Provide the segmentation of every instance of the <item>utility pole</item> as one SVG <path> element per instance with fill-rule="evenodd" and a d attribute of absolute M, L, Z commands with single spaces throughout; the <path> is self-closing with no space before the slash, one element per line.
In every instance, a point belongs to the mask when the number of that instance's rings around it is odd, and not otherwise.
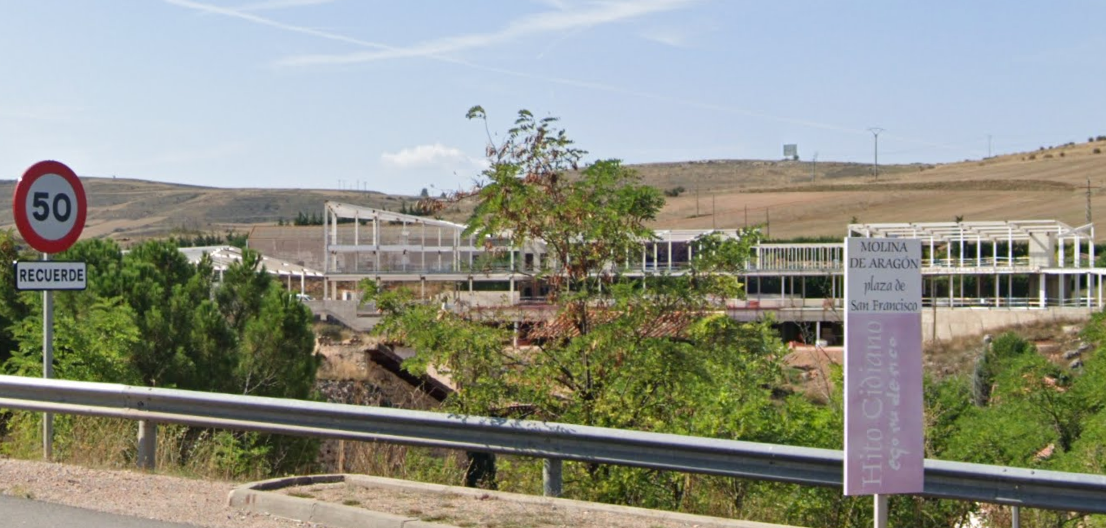
<path fill-rule="evenodd" d="M 992 135 L 988 133 L 987 139 L 988 137 L 988 158 L 992 157 Z"/>
<path fill-rule="evenodd" d="M 715 213 L 716 215 L 715 200 L 716 192 L 711 192 L 712 204 L 712 229 L 716 229 L 716 218 Z"/>
<path fill-rule="evenodd" d="M 885 131 L 885 129 L 878 127 L 874 127 L 867 129 L 873 134 L 874 140 L 874 157 L 873 170 L 874 176 L 877 180 L 879 173 L 878 162 L 878 140 L 879 134 Z"/>
<path fill-rule="evenodd" d="M 1087 178 L 1086 197 L 1086 221 L 1088 224 L 1092 222 L 1092 215 L 1091 200 L 1092 192 L 1091 183 L 1089 178 Z"/>
<path fill-rule="evenodd" d="M 818 153 L 816 151 L 813 156 L 812 163 L 812 180 L 811 178 L 812 184 L 815 180 L 816 174 L 816 165 Z"/>

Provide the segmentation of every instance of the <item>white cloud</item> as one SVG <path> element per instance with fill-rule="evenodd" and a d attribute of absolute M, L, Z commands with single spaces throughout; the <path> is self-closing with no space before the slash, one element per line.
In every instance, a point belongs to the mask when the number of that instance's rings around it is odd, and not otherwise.
<path fill-rule="evenodd" d="M 664 29 L 654 29 L 642 32 L 640 37 L 659 43 L 674 47 L 688 47 L 689 32 L 674 28 L 666 28 Z"/>
<path fill-rule="evenodd" d="M 570 3 L 565 0 L 535 0 L 536 3 L 555 9 L 563 10 L 567 10 L 571 7 Z"/>
<path fill-rule="evenodd" d="M 629 1 L 591 2 L 582 8 L 563 7 L 517 18 L 499 30 L 486 33 L 476 33 L 431 40 L 409 47 L 338 54 L 297 55 L 282 59 L 276 64 L 284 66 L 328 65 L 361 63 L 398 58 L 437 56 L 465 50 L 483 48 L 506 43 L 523 38 L 532 38 L 549 33 L 576 32 L 585 29 L 685 7 L 699 0 L 648 0 Z"/>
<path fill-rule="evenodd" d="M 381 159 L 385 164 L 402 169 L 427 169 L 460 170 L 482 170 L 487 166 L 486 161 L 470 157 L 459 149 L 445 146 L 439 143 L 436 143 L 405 148 L 393 153 L 384 151 L 381 155 Z"/>
<path fill-rule="evenodd" d="M 397 48 L 380 43 L 358 39 L 334 33 L 301 26 L 283 23 L 239 10 L 221 7 L 190 0 L 164 0 L 166 3 L 198 11 L 202 13 L 220 15 L 235 18 L 255 24 L 270 27 L 288 32 L 308 35 L 323 39 L 341 42 L 358 46 L 386 50 L 392 50 Z"/>
<path fill-rule="evenodd" d="M 54 105 L 23 105 L 25 106 L 0 107 L 0 118 L 18 120 L 51 121 L 63 121 L 71 119 L 79 114 L 79 110 L 73 107 Z"/>
<path fill-rule="evenodd" d="M 687 99 L 582 80 L 537 74 L 480 64 L 454 57 L 430 54 L 426 57 L 441 62 L 456 64 L 483 71 L 586 89 L 618 94 L 688 107 L 756 117 L 813 128 L 841 131 L 861 135 L 869 134 L 866 130 L 771 114 L 740 107 L 704 102 L 697 99 Z M 284 31 L 376 50 L 386 54 L 412 56 L 410 49 L 359 39 L 336 33 L 284 23 L 253 14 L 190 0 L 162 0 L 167 3 L 205 13 L 220 15 Z M 517 27 L 524 22 L 536 26 L 549 27 L 559 20 L 563 31 L 586 29 L 588 25 L 581 23 L 588 18 L 575 18 L 575 26 L 565 26 L 565 14 L 571 12 L 559 10 L 540 14 L 541 19 L 535 21 L 533 17 L 523 17 L 507 27 Z M 663 9 L 676 9 L 701 0 L 654 0 L 650 2 L 630 3 L 624 2 L 612 2 L 598 5 L 628 8 L 639 16 L 646 14 L 642 9 L 650 9 L 654 12 Z M 558 9 L 564 8 L 571 9 L 571 5 L 553 0 Z M 593 15 L 590 19 L 595 24 L 602 18 Z M 285 64 L 297 63 L 293 58 L 284 60 Z M 486 34 L 481 41 L 488 43 L 490 38 Z M 624 19 L 628 12 L 623 12 Z"/>
<path fill-rule="evenodd" d="M 325 4 L 333 2 L 335 0 L 266 0 L 240 6 L 233 10 L 244 12 L 249 11 L 260 11 L 282 9 L 311 6 Z"/>

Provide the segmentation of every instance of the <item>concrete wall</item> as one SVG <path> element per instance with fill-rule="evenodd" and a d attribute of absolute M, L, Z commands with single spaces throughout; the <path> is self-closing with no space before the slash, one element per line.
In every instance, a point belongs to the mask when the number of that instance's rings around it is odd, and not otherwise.
<path fill-rule="evenodd" d="M 317 270 L 322 270 L 324 266 L 323 258 L 324 248 L 323 226 L 257 226 L 250 231 L 249 247 L 258 251 L 263 255 L 288 261 Z"/>
<path fill-rule="evenodd" d="M 514 306 L 520 302 L 520 291 L 511 292 L 501 291 L 478 291 L 472 292 L 462 291 L 445 293 L 440 295 L 437 299 L 450 305 L 457 305 L 464 308 L 480 308 Z"/>
<path fill-rule="evenodd" d="M 367 316 L 358 309 L 359 302 L 355 300 L 346 301 L 340 300 L 311 300 L 303 303 L 310 308 L 314 314 L 324 320 L 335 320 L 354 330 L 365 332 L 371 330 L 379 320 L 379 316 Z"/>
<path fill-rule="evenodd" d="M 1058 324 L 1068 321 L 1086 321 L 1094 310 L 1087 308 L 1072 308 L 1029 309 L 1008 309 L 936 308 L 936 339 L 943 340 L 965 336 L 977 335 L 992 332 L 1001 328 L 1023 324 L 1054 321 Z M 934 312 L 932 308 L 925 308 L 922 315 L 923 341 L 931 341 L 934 336 Z"/>

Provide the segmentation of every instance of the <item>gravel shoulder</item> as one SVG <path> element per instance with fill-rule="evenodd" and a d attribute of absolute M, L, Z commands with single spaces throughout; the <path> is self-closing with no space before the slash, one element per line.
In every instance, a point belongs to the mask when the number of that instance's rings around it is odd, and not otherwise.
<path fill-rule="evenodd" d="M 632 527 L 669 528 L 713 527 L 720 528 L 782 528 L 777 525 L 697 516 L 559 499 L 552 499 L 371 477 L 351 475 L 346 482 L 279 489 L 271 492 L 419 519 L 428 523 L 467 527 L 533 527 L 628 528 Z M 322 524 L 281 518 L 262 513 L 246 511 L 227 506 L 231 490 L 242 487 L 241 483 L 201 480 L 136 471 L 92 469 L 79 466 L 27 460 L 0 459 L 0 494 L 97 511 L 208 528 L 325 528 Z"/>
<path fill-rule="evenodd" d="M 71 506 L 86 509 L 208 528 L 314 528 L 318 525 L 232 509 L 227 504 L 228 494 L 238 483 L 199 480 L 134 471 L 100 470 L 70 465 L 35 461 L 0 459 L 0 494 Z"/>
<path fill-rule="evenodd" d="M 334 519 L 347 519 L 358 509 L 438 526 L 444 525 L 465 528 L 570 528 L 793 528 L 780 525 L 572 500 L 422 483 L 360 475 L 322 475 L 292 479 L 275 479 L 250 485 L 248 493 L 267 493 L 285 495 L 284 507 L 291 501 L 298 501 L 300 510 L 318 513 L 325 505 L 335 513 Z M 261 503 L 260 497 L 242 496 L 240 502 Z M 367 523 L 362 520 L 345 526 L 360 526 Z M 311 517 L 322 522 L 330 522 L 322 517 Z"/>

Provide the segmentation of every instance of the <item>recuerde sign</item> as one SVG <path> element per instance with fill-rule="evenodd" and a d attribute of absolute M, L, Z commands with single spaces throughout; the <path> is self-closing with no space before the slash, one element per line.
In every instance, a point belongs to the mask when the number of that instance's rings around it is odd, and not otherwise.
<path fill-rule="evenodd" d="M 87 288 L 87 271 L 86 262 L 48 261 L 23 261 L 15 263 L 16 290 L 42 291 L 51 290 L 83 290 Z"/>

